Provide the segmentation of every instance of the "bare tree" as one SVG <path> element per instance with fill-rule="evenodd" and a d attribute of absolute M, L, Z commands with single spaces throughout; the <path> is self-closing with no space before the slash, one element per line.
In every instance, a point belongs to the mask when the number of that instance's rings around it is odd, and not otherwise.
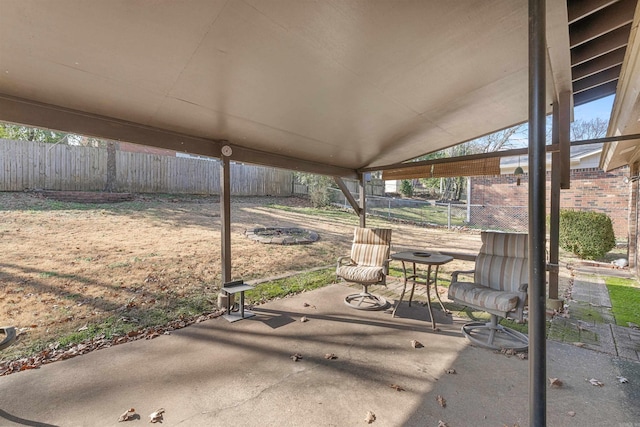
<path fill-rule="evenodd" d="M 516 145 L 520 144 L 519 141 L 526 137 L 526 133 L 527 129 L 526 125 L 522 124 L 499 131 L 461 145 L 469 145 L 468 151 L 464 154 L 473 154 L 494 152 L 506 149 L 512 148 Z"/>
<path fill-rule="evenodd" d="M 589 120 L 576 120 L 571 124 L 570 131 L 570 137 L 571 141 L 587 140 L 604 137 L 606 134 L 608 126 L 608 121 L 600 118 L 596 118 Z"/>

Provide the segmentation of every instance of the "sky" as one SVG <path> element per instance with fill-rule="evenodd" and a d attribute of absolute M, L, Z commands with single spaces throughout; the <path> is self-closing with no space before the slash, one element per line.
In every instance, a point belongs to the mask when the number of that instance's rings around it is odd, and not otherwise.
<path fill-rule="evenodd" d="M 596 118 L 604 119 L 608 123 L 615 95 L 611 95 L 606 97 L 574 108 L 574 120 L 580 120 L 587 121 Z"/>

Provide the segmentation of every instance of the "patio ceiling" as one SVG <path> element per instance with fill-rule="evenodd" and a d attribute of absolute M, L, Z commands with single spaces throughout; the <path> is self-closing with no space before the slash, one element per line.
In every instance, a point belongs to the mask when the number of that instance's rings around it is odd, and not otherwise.
<path fill-rule="evenodd" d="M 60 0 L 55 2 L 3 0 L 0 18 L 0 120 L 218 157 L 223 143 L 233 147 L 232 160 L 342 176 L 355 176 L 357 170 L 395 164 L 528 120 L 528 29 L 527 0 L 462 1 L 391 1 L 207 0 L 182 2 L 134 0 L 108 1 Z M 577 83 L 572 75 L 573 51 L 567 29 L 570 18 L 565 2 L 547 2 L 548 96 L 549 107 L 561 92 L 575 90 Z"/>
<path fill-rule="evenodd" d="M 567 4 L 569 24 L 572 76 L 572 83 L 575 106 L 580 105 L 616 93 L 616 89 L 628 43 L 637 2 L 637 0 L 568 0 Z"/>

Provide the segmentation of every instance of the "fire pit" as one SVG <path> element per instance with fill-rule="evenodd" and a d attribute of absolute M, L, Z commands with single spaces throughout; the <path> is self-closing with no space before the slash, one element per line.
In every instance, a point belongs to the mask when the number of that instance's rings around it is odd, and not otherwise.
<path fill-rule="evenodd" d="M 305 229 L 293 227 L 256 227 L 258 228 L 249 229 L 245 231 L 246 236 L 261 243 L 268 244 L 294 245 L 299 244 L 309 244 L 318 240 L 319 236 L 316 232 Z"/>

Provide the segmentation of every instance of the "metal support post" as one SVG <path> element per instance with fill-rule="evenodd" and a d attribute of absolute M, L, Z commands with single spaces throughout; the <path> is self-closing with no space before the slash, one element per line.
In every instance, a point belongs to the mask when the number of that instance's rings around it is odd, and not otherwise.
<path fill-rule="evenodd" d="M 529 337 L 529 407 L 530 427 L 546 427 L 546 339 L 545 335 L 546 277 L 545 247 L 546 173 L 545 133 L 546 91 L 546 9 L 545 0 L 529 0 L 529 169 L 530 173 L 529 188 Z"/>
<path fill-rule="evenodd" d="M 361 173 L 358 173 L 359 191 L 359 209 L 360 207 L 359 216 L 359 223 L 362 228 L 366 227 L 366 199 L 365 188 L 366 190 L 365 174 Z"/>
<path fill-rule="evenodd" d="M 231 281 L 231 257 L 230 208 L 230 161 L 228 156 L 223 155 L 221 159 L 220 184 L 220 206 L 221 228 L 221 261 L 222 283 L 226 283 Z"/>

